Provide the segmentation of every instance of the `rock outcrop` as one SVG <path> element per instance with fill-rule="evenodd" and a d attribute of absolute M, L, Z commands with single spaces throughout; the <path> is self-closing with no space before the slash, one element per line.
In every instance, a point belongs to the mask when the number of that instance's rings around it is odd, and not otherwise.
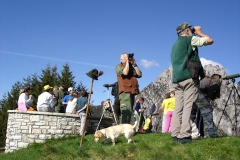
<path fill-rule="evenodd" d="M 214 100 L 213 110 L 213 114 L 215 125 L 218 127 L 219 135 L 240 135 L 239 113 L 240 109 L 240 96 L 239 98 L 240 90 L 240 83 L 236 84 L 234 79 L 229 80 L 223 80 L 221 87 L 221 92 L 220 98 Z M 172 68 L 170 67 L 161 73 L 157 79 L 142 90 L 140 94 L 136 98 L 136 99 L 140 96 L 145 98 L 144 104 L 147 108 L 145 113 L 148 113 L 153 103 L 157 106 L 158 110 L 159 109 L 166 93 L 173 89 L 172 86 Z M 206 72 L 206 75 L 210 76 L 213 74 L 218 74 L 222 76 L 222 77 L 226 77 L 226 71 L 218 66 L 206 65 L 204 68 Z M 157 128 L 153 131 L 161 132 L 162 114 L 160 113 L 159 115 L 155 115 L 153 120 Z"/>

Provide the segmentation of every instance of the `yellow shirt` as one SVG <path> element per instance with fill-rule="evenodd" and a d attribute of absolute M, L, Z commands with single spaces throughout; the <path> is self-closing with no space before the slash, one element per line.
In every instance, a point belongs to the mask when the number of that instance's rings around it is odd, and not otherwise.
<path fill-rule="evenodd" d="M 168 98 L 167 100 L 167 104 L 166 109 L 168 111 L 174 111 L 175 105 L 175 99 L 173 96 L 172 98 Z"/>
<path fill-rule="evenodd" d="M 167 114 L 167 100 L 169 99 L 164 99 L 162 103 L 163 108 L 164 106 L 164 110 L 163 114 Z"/>
<path fill-rule="evenodd" d="M 151 121 L 150 118 L 147 118 L 145 121 L 145 123 L 143 129 L 145 130 L 149 129 L 149 125 Z"/>

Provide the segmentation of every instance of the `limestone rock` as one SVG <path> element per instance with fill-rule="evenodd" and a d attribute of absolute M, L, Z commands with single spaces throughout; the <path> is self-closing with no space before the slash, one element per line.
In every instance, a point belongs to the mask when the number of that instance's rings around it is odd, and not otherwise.
<path fill-rule="evenodd" d="M 221 94 L 219 99 L 214 100 L 213 113 L 214 120 L 215 124 L 218 128 L 220 135 L 236 135 L 236 133 L 240 136 L 240 121 L 239 123 L 240 99 L 239 95 L 240 93 L 240 81 L 238 84 L 234 83 L 234 80 L 223 80 L 221 87 Z M 141 96 L 145 98 L 144 106 L 148 107 L 144 113 L 148 113 L 153 103 L 159 108 L 160 107 L 166 93 L 173 89 L 172 86 L 172 67 L 170 67 L 165 70 L 159 75 L 155 81 L 150 83 L 147 87 L 144 88 L 136 98 L 137 100 Z M 210 76 L 213 74 L 218 74 L 222 76 L 222 77 L 226 77 L 226 71 L 218 66 L 214 66 L 210 64 L 210 65 L 203 66 L 206 72 L 206 75 Z M 157 132 L 161 132 L 162 112 L 157 116 L 155 116 L 155 120 L 154 124 L 158 126 L 156 130 Z M 237 131 L 234 131 L 236 127 Z M 237 122 L 237 127 L 235 126 Z"/>

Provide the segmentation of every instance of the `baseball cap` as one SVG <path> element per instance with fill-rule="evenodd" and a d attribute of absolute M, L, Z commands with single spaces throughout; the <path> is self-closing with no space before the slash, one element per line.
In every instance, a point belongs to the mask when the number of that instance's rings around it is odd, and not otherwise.
<path fill-rule="evenodd" d="M 68 92 L 74 90 L 73 87 L 69 87 L 68 90 Z"/>
<path fill-rule="evenodd" d="M 44 90 L 47 90 L 52 88 L 54 88 L 49 85 L 45 85 L 44 88 Z"/>
<path fill-rule="evenodd" d="M 176 29 L 177 30 L 177 34 L 178 34 L 188 28 L 191 28 L 192 26 L 193 25 L 189 25 L 187 22 L 183 22 L 183 23 L 179 25 Z"/>
<path fill-rule="evenodd" d="M 60 88 L 58 86 L 54 86 L 53 89 L 55 89 Z"/>

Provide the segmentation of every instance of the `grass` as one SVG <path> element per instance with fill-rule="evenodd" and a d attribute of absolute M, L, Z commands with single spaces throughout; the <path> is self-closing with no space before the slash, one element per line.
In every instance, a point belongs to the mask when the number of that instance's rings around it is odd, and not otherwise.
<path fill-rule="evenodd" d="M 86 135 L 80 148 L 80 136 L 65 137 L 58 139 L 52 139 L 48 140 L 44 143 L 39 144 L 35 143 L 30 145 L 26 148 L 15 151 L 11 153 L 0 154 L 0 159 L 3 160 L 69 160 L 82 160 L 86 159 L 101 160 L 120 160 L 124 159 L 151 160 L 199 160 L 236 160 L 240 159 L 240 139 L 237 137 L 223 137 L 212 139 L 208 139 L 194 140 L 192 144 L 187 144 L 183 145 L 172 142 L 170 134 L 152 133 L 145 134 L 137 134 L 132 138 L 133 142 L 129 144 L 125 143 L 128 141 L 122 136 L 116 139 L 116 146 L 112 146 L 112 143 L 104 143 L 104 138 L 97 143 L 94 142 L 94 138 L 92 134 Z"/>

